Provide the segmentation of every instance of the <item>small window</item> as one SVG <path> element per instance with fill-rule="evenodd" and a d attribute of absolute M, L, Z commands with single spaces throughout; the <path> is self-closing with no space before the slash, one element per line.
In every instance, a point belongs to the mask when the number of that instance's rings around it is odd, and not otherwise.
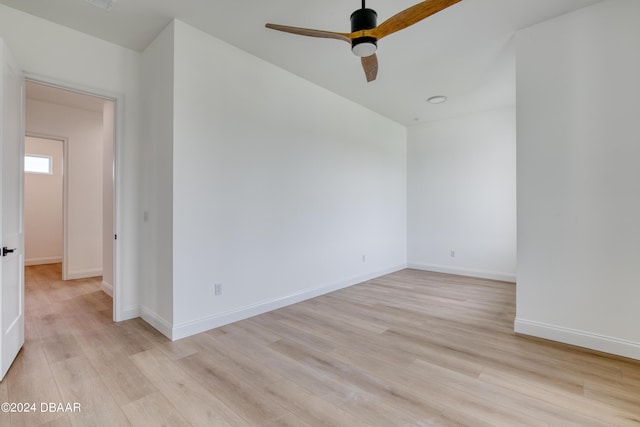
<path fill-rule="evenodd" d="M 47 174 L 52 174 L 52 157 L 50 156 L 35 155 L 27 154 L 25 157 L 25 162 L 24 169 L 26 173 Z"/>

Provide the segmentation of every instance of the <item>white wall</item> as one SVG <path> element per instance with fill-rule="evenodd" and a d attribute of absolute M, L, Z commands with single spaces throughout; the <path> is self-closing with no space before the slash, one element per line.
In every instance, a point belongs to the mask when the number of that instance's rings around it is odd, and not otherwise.
<path fill-rule="evenodd" d="M 173 131 L 173 219 L 173 322 L 166 334 L 178 338 L 336 289 L 406 266 L 406 132 L 405 128 L 180 22 L 174 22 Z M 150 204 L 148 227 L 153 227 L 152 220 L 163 214 Z M 170 57 L 158 53 L 150 66 L 169 62 Z M 223 294 L 214 298 L 213 284 L 222 283 Z M 172 49 L 169 36 L 163 35 L 166 54 Z M 172 113 L 158 111 L 157 120 L 167 119 Z M 169 151 L 162 141 L 153 141 L 161 146 L 157 155 Z M 172 176 L 168 168 L 164 174 L 163 182 Z M 166 80 L 157 79 L 159 91 Z M 161 319 L 155 324 L 167 324 L 169 319 Z"/>
<path fill-rule="evenodd" d="M 633 0 L 620 0 L 600 3 L 520 32 L 517 37 L 518 202 L 518 274 L 516 331 L 640 359 L 640 285 L 640 168 L 637 163 L 640 158 L 640 25 L 640 2 Z"/>
<path fill-rule="evenodd" d="M 142 116 L 144 123 L 143 171 L 144 175 L 142 198 L 143 207 L 142 248 L 142 277 L 141 300 L 142 317 L 158 329 L 169 335 L 173 322 L 173 214 L 173 150 L 174 138 L 173 123 L 174 61 L 173 22 L 145 50 L 142 56 L 142 67 L 145 77 L 142 82 L 142 87 L 145 107 Z"/>
<path fill-rule="evenodd" d="M 516 259 L 516 167 L 515 107 L 419 125 L 408 128 L 408 265 L 413 268 L 511 281 L 515 281 Z M 455 250 L 455 257 L 450 256 Z"/>
<path fill-rule="evenodd" d="M 63 249 L 63 155 L 63 141 L 29 137 L 25 137 L 25 154 L 48 156 L 51 157 L 52 167 L 52 174 L 25 173 L 24 186 L 25 260 L 25 265 L 32 265 L 58 263 L 62 261 Z"/>
<path fill-rule="evenodd" d="M 101 113 L 28 99 L 26 103 L 26 133 L 56 136 L 67 138 L 67 157 L 65 161 L 65 172 L 67 176 L 67 254 L 65 267 L 68 279 L 98 276 L 102 275 L 102 231 L 103 179 L 102 173 L 103 143 L 103 118 Z"/>
<path fill-rule="evenodd" d="M 0 33 L 26 72 L 32 75 L 102 93 L 109 93 L 121 97 L 116 119 L 120 164 L 117 197 L 119 216 L 116 220 L 118 224 L 117 261 L 119 277 L 115 278 L 117 290 L 115 297 L 119 302 L 115 318 L 121 320 L 138 316 L 139 311 L 138 290 L 138 243 L 139 239 L 138 232 L 141 221 L 138 209 L 139 179 L 139 107 L 140 57 L 138 53 L 4 6 L 0 4 Z"/>

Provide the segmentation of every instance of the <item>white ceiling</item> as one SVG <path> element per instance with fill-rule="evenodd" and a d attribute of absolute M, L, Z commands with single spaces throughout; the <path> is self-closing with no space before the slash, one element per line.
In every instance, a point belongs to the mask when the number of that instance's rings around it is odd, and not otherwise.
<path fill-rule="evenodd" d="M 596 3 L 602 0 L 465 0 L 415 25 L 381 40 L 377 54 L 380 64 L 377 81 L 366 83 L 359 59 L 350 52 L 350 47 L 342 41 L 311 38 L 282 33 L 264 28 L 266 22 L 341 32 L 350 32 L 349 15 L 361 6 L 360 0 L 119 0 L 109 13 L 81 0 L 0 0 L 3 4 L 137 51 L 142 51 L 172 18 L 176 18 L 398 122 L 407 125 L 503 107 L 515 104 L 515 59 L 513 37 L 515 31 L 582 7 Z M 379 23 L 414 4 L 418 0 L 367 0 L 367 7 L 377 10 Z M 432 95 L 446 95 L 449 99 L 446 104 L 432 105 L 425 102 Z"/>

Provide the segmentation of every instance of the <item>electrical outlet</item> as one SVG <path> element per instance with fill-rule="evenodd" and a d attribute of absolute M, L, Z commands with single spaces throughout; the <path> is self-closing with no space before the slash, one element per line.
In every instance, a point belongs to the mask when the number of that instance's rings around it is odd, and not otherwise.
<path fill-rule="evenodd" d="M 365 263 L 366 261 L 366 255 L 363 254 L 362 257 L 362 262 Z"/>
<path fill-rule="evenodd" d="M 455 250 L 451 250 L 450 252 L 450 256 L 453 258 L 457 257 L 456 256 L 456 252 Z"/>
<path fill-rule="evenodd" d="M 217 296 L 221 295 L 222 293 L 222 284 L 214 284 L 214 295 Z"/>

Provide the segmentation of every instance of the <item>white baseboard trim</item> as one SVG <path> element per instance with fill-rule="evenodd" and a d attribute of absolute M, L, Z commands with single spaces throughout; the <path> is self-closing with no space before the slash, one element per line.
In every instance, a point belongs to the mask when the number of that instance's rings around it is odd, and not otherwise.
<path fill-rule="evenodd" d="M 172 340 L 172 326 L 170 323 L 154 312 L 143 306 L 140 306 L 139 311 L 139 315 L 142 319 L 153 327 L 168 338 Z"/>
<path fill-rule="evenodd" d="M 95 277 L 102 276 L 104 270 L 100 269 L 95 269 L 93 270 L 84 270 L 78 271 L 68 272 L 66 280 L 82 279 Z"/>
<path fill-rule="evenodd" d="M 551 340 L 603 352 L 630 358 L 640 360 L 640 343 L 573 329 L 551 325 L 534 321 L 516 318 L 514 325 L 514 329 L 516 333 Z"/>
<path fill-rule="evenodd" d="M 415 263 L 409 262 L 407 266 L 408 268 L 435 272 L 465 276 L 470 277 L 502 281 L 514 283 L 516 282 L 516 274 L 510 273 L 496 272 L 458 267 L 446 266 L 431 264 Z"/>
<path fill-rule="evenodd" d="M 309 299 L 361 283 L 375 278 L 401 270 L 407 267 L 403 264 L 368 274 L 347 279 L 290 295 L 258 303 L 206 317 L 174 325 L 169 335 L 159 328 L 157 328 L 160 332 L 174 340 L 176 340 L 219 327 L 271 311 Z M 153 323 L 149 322 L 152 326 L 156 327 Z M 163 324 L 164 329 L 167 325 Z"/>
<path fill-rule="evenodd" d="M 112 284 L 102 281 L 101 284 L 101 290 L 104 292 L 112 298 L 113 298 L 113 288 Z"/>
<path fill-rule="evenodd" d="M 126 307 L 125 309 L 116 314 L 114 322 L 120 322 L 137 318 L 141 316 L 141 310 L 140 306 L 136 305 L 134 306 Z"/>
<path fill-rule="evenodd" d="M 37 258 L 25 259 L 25 266 L 40 265 L 50 264 L 61 263 L 62 261 L 62 257 L 45 257 L 43 258 Z"/>

